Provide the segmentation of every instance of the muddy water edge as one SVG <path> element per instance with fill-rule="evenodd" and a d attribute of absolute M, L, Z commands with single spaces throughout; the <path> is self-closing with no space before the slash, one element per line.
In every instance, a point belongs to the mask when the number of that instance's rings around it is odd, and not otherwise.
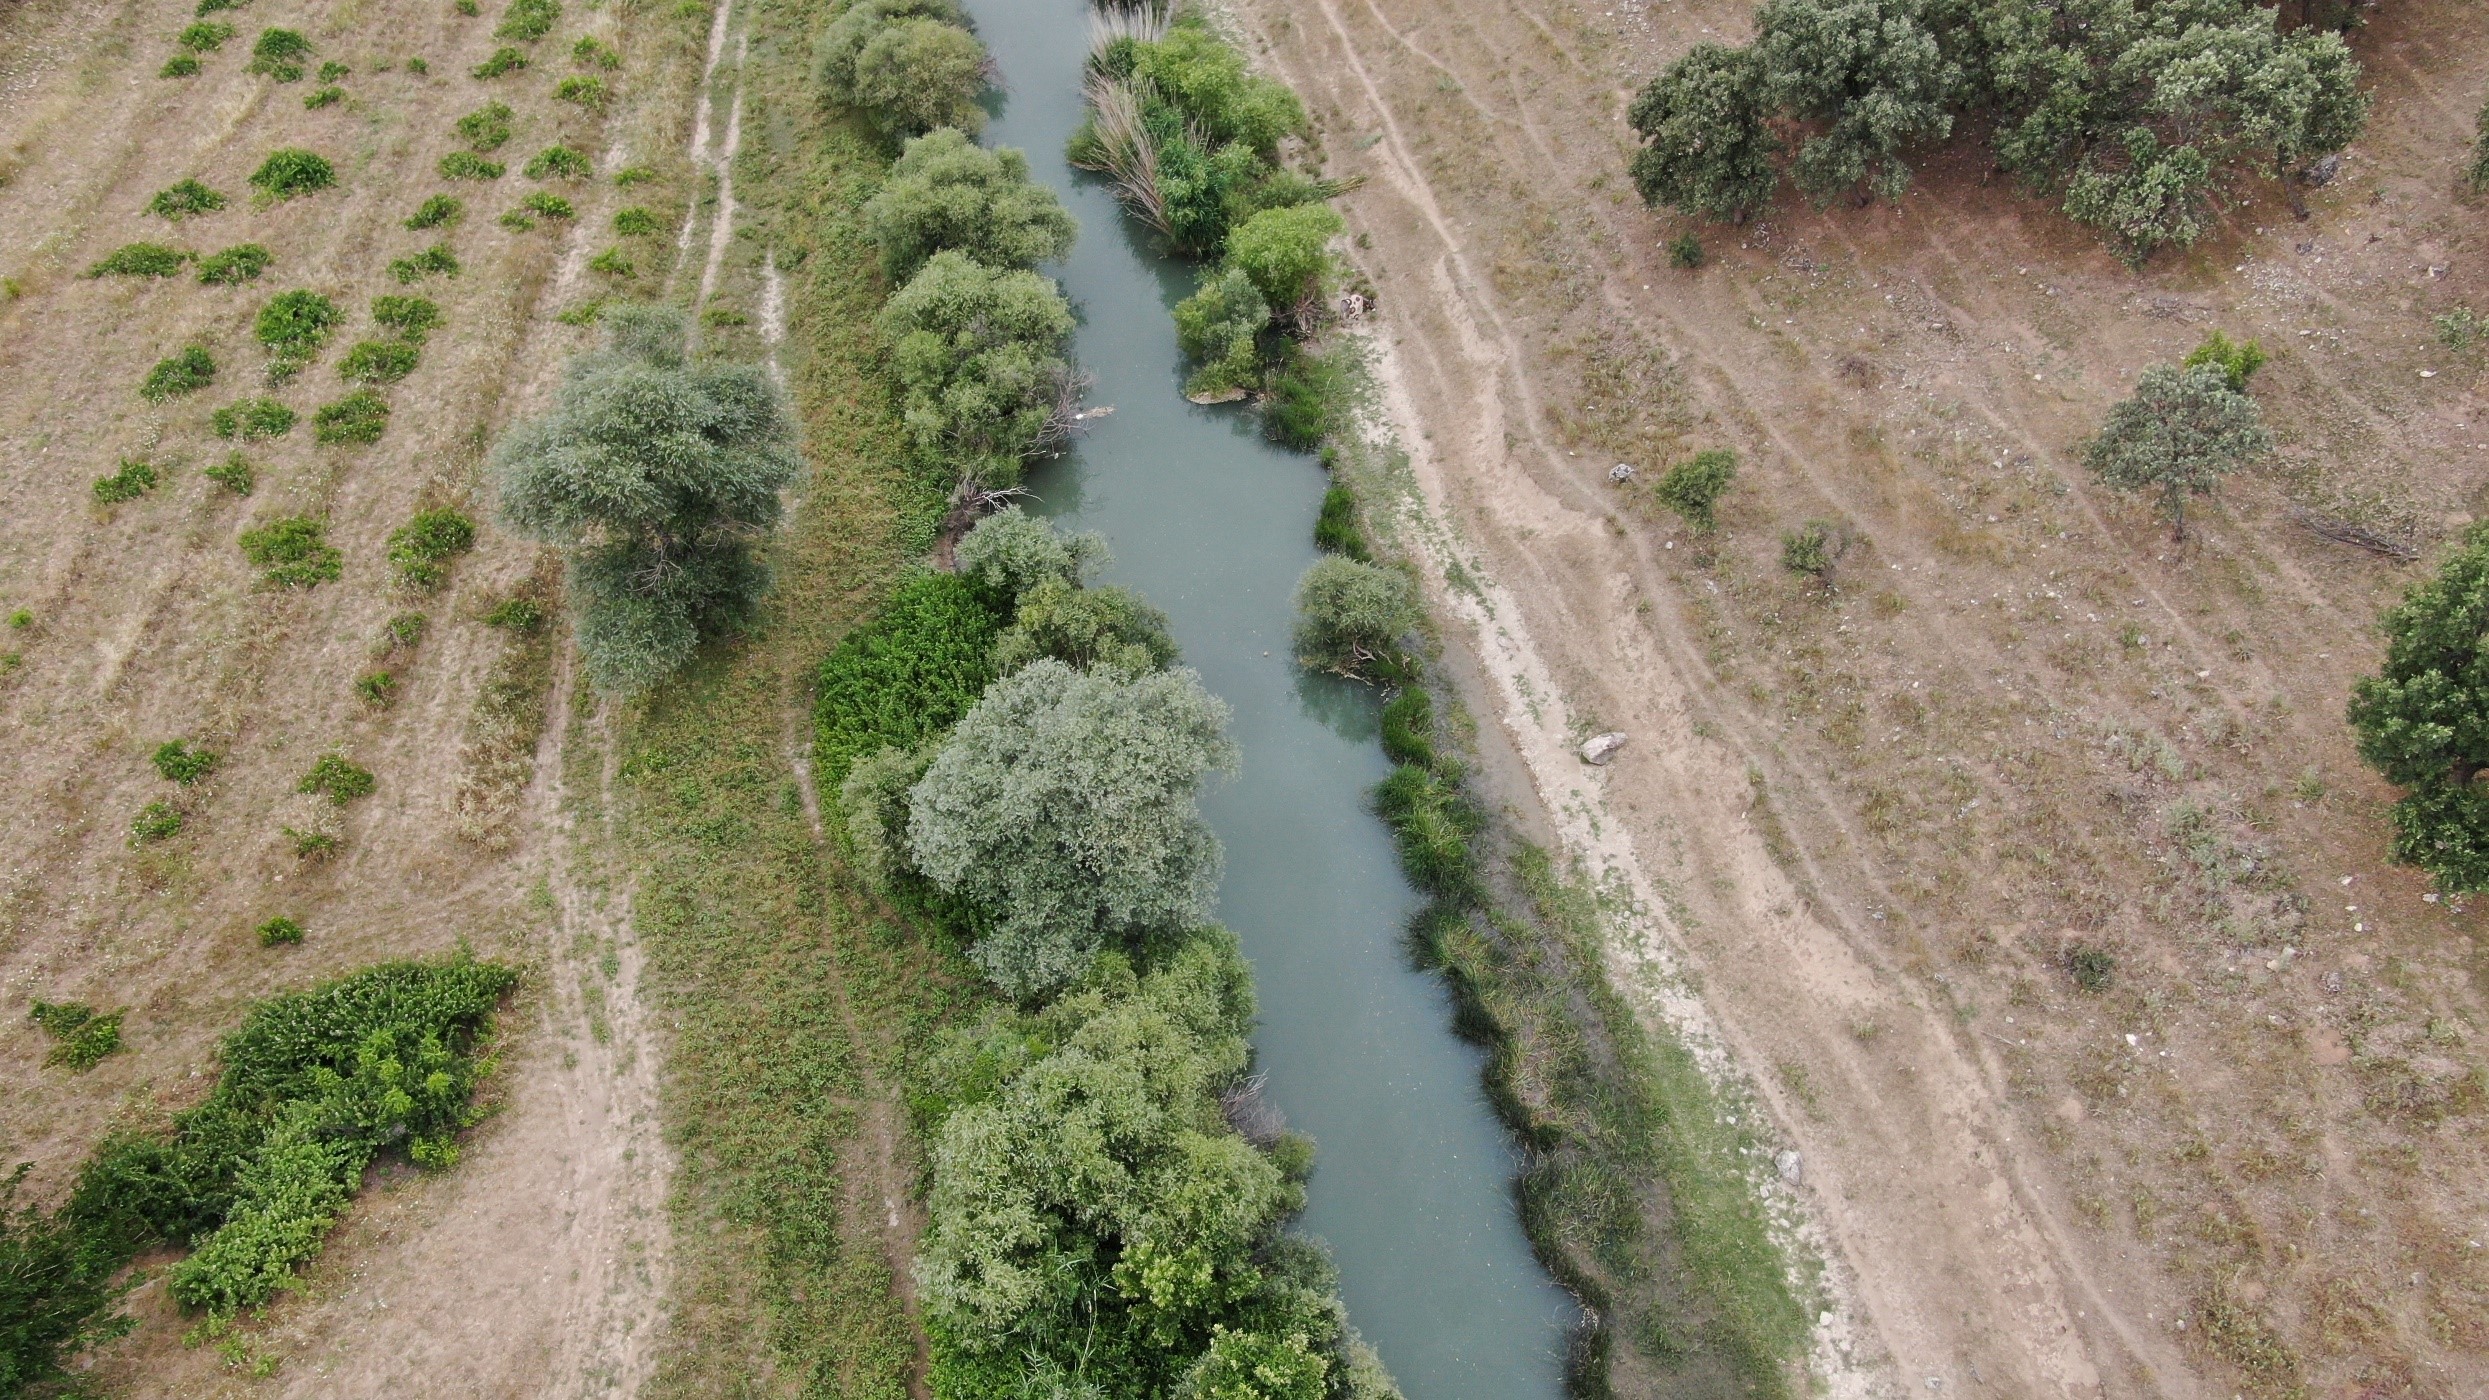
<path fill-rule="evenodd" d="M 1031 474 L 1039 511 L 1108 538 L 1116 557 L 1109 579 L 1135 588 L 1169 613 L 1186 659 L 1234 709 L 1243 775 L 1209 794 L 1204 806 L 1228 853 L 1221 911 L 1254 966 L 1262 1015 L 1255 1045 L 1270 1099 L 1321 1148 L 1303 1229 L 1331 1244 L 1351 1316 L 1413 1400 L 1513 1400 L 1561 1393 L 1564 1348 L 1578 1311 L 1535 1261 L 1517 1216 L 1511 1185 L 1521 1163 L 1481 1089 L 1482 1053 L 1453 1036 L 1451 998 L 1438 980 L 1411 968 L 1403 929 L 1422 901 L 1399 873 L 1389 835 L 1366 801 L 1389 767 L 1377 747 L 1377 698 L 1365 687 L 1300 672 L 1290 657 L 1290 590 L 1316 554 L 1310 534 L 1326 481 L 1314 460 L 1264 443 L 1243 411 L 1187 404 L 1169 309 L 1192 289 L 1194 269 L 1154 254 L 1100 183 L 1068 167 L 1062 152 L 1083 117 L 1080 83 L 1088 42 L 1085 0 L 985 0 L 967 5 L 1003 73 L 989 144 L 1017 147 L 1080 219 L 1084 236 L 1056 274 L 1080 316 L 1074 355 L 1096 381 L 1088 402 L 1114 411 L 1094 420 L 1071 454 Z"/>

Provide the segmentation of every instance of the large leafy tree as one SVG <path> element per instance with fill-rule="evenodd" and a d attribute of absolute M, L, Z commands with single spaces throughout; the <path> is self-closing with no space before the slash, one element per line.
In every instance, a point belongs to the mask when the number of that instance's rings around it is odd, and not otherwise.
<path fill-rule="evenodd" d="M 1944 139 L 1952 129 L 1950 106 L 1961 71 L 1945 54 L 1918 0 L 1767 0 L 1758 12 L 1755 50 L 1763 71 L 1763 92 L 1770 106 L 1815 128 L 1798 146 L 1792 172 L 1801 188 L 1820 199 L 1859 189 L 1891 200 L 1907 189 L 1912 173 L 1903 156 L 1910 149 Z"/>
<path fill-rule="evenodd" d="M 989 62 L 981 44 L 965 29 L 965 16 L 953 0 L 856 0 L 824 29 L 816 44 L 815 74 L 823 98 L 837 105 L 856 108 L 884 132 L 905 136 L 945 126 L 981 131 L 984 114 L 974 100 L 986 85 Z"/>
<path fill-rule="evenodd" d="M 1765 125 L 1761 62 L 1753 51 L 1704 43 L 1686 54 L 1643 88 L 1629 109 L 1629 122 L 1645 143 L 1632 161 L 1631 174 L 1645 203 L 1671 206 L 1687 213 L 1740 221 L 1769 201 L 1777 186 L 1779 143 Z"/>
<path fill-rule="evenodd" d="M 1103 945 L 1175 933 L 1206 921 L 1221 862 L 1218 844 L 1197 810 L 1196 791 L 1207 774 L 1233 769 L 1237 752 L 1226 734 L 1227 710 L 1188 669 L 1134 676 L 1109 667 L 1086 673 L 1047 657 L 997 681 L 958 725 L 909 798 L 908 848 L 913 865 L 969 912 L 977 964 L 1008 994 L 1026 999 L 1059 988 L 1080 976 Z"/>
<path fill-rule="evenodd" d="M 564 548 L 587 672 L 598 687 L 613 694 L 641 691 L 677 669 L 706 636 L 738 623 L 766 587 L 767 574 L 752 545 L 781 516 L 780 492 L 800 471 L 793 424 L 776 383 L 757 366 L 687 363 L 684 318 L 669 309 L 636 306 L 607 312 L 607 348 L 573 358 L 550 414 L 514 426 L 494 451 L 503 518 L 514 530 Z"/>
<path fill-rule="evenodd" d="M 1060 350 L 1073 325 L 1070 309 L 1051 281 L 1029 271 L 993 269 L 956 250 L 937 253 L 886 303 L 880 324 L 892 348 L 907 431 L 920 460 L 929 470 L 948 470 L 991 488 L 1017 482 L 1024 459 L 1067 434 L 1077 381 Z"/>
<path fill-rule="evenodd" d="M 1018 150 L 981 148 L 957 128 L 943 127 L 909 141 L 879 191 L 863 207 L 864 226 L 881 251 L 886 272 L 894 282 L 903 282 L 935 253 L 955 249 L 987 267 L 1028 269 L 1066 255 L 1078 229 L 1052 190 L 1031 180 L 1025 155 Z"/>
<path fill-rule="evenodd" d="M 2389 646 L 2380 674 L 2358 681 L 2347 711 L 2362 757 L 2406 792 L 2393 811 L 2395 857 L 2431 871 L 2446 890 L 2489 890 L 2489 796 L 2481 777 L 2489 767 L 2489 561 L 2489 526 L 2475 526 L 2434 578 L 2412 589 L 2382 620 Z"/>
<path fill-rule="evenodd" d="M 2113 407 L 2100 434 L 2088 447 L 2085 460 L 2105 484 L 2122 490 L 2159 493 L 2177 537 L 2184 538 L 2184 506 L 2187 496 L 2209 494 L 2230 471 L 2264 456 L 2272 445 L 2255 401 L 2233 386 L 2227 367 L 2215 362 L 2186 366 L 2155 366 L 2143 372 L 2134 395 Z"/>

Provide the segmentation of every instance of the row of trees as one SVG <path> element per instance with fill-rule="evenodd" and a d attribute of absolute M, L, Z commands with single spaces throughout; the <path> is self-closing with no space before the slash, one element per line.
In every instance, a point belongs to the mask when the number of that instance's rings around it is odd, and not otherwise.
<path fill-rule="evenodd" d="M 2318 27 L 2282 28 L 2275 10 L 2247 0 L 1767 0 L 1756 12 L 1756 38 L 1749 47 L 1698 46 L 1642 89 L 1628 115 L 1644 143 L 1631 168 L 1645 201 L 1708 217 L 1741 220 L 1773 199 L 1785 169 L 1813 199 L 1897 197 L 1912 183 L 1911 162 L 1971 120 L 1983 126 L 1996 165 L 2098 231 L 2132 263 L 2199 237 L 2228 191 L 2255 178 L 2277 179 L 2296 205 L 2290 172 L 2346 145 L 2361 131 L 2369 108 L 2359 65 L 2338 33 Z"/>

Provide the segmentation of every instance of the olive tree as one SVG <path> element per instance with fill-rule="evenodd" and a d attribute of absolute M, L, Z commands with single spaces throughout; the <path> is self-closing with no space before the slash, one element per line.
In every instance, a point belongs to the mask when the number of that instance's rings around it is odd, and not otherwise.
<path fill-rule="evenodd" d="M 1630 107 L 1629 122 L 1645 143 L 1631 163 L 1631 175 L 1646 204 L 1740 222 L 1771 199 L 1780 179 L 1775 161 L 1781 146 L 1765 125 L 1762 63 L 1754 51 L 1703 43 L 1682 57 L 1644 87 Z"/>
<path fill-rule="evenodd" d="M 1420 619 L 1407 576 L 1398 571 L 1336 555 L 1317 560 L 1301 577 L 1294 594 L 1297 651 L 1302 665 L 1353 673 L 1394 653 L 1400 638 L 1415 627 Z"/>
<path fill-rule="evenodd" d="M 2489 527 L 2475 526 L 2433 578 L 2415 587 L 2382 621 L 2389 646 L 2379 674 L 2358 681 L 2347 711 L 2362 757 L 2406 793 L 2393 810 L 2395 857 L 2431 871 L 2444 889 L 2466 891 L 2489 889 L 2489 794 L 2481 777 L 2489 768 L 2489 562 Z"/>
<path fill-rule="evenodd" d="M 894 283 L 904 282 L 934 253 L 955 249 L 987 267 L 1028 269 L 1066 255 L 1078 228 L 1053 191 L 1031 180 L 1025 154 L 1013 148 L 985 150 L 955 127 L 942 127 L 908 141 L 886 180 L 862 210 L 865 230 L 881 250 L 885 270 Z"/>
<path fill-rule="evenodd" d="M 755 365 L 694 365 L 684 359 L 686 328 L 680 313 L 653 306 L 606 312 L 607 346 L 572 359 L 551 412 L 513 427 L 494 450 L 502 519 L 511 529 L 565 549 L 579 639 L 591 681 L 609 694 L 641 691 L 680 667 L 701 640 L 739 621 L 766 587 L 767 575 L 751 544 L 779 520 L 781 491 L 799 472 L 794 426 L 775 381 Z"/>
<path fill-rule="evenodd" d="M 2263 457 L 2272 447 L 2255 401 L 2232 386 L 2227 366 L 2205 362 L 2191 367 L 2154 366 L 2141 375 L 2135 394 L 2112 409 L 2100 435 L 2086 448 L 2086 462 L 2105 484 L 2121 490 L 2158 492 L 2172 521 L 2174 537 L 2183 540 L 2185 497 L 2211 493 L 2229 472 Z"/>
<path fill-rule="evenodd" d="M 1197 810 L 1195 794 L 1204 776 L 1234 769 L 1237 751 L 1226 735 L 1227 710 L 1188 669 L 1131 676 L 1108 668 L 1086 673 L 1047 657 L 997 681 L 960 723 L 908 798 L 908 850 L 914 866 L 969 913 L 975 962 L 1006 994 L 1029 999 L 1077 979 L 1109 940 L 1131 941 L 1190 928 L 1207 920 L 1221 862 L 1217 841 Z"/>
<path fill-rule="evenodd" d="M 992 487 L 1017 483 L 1024 459 L 1068 434 L 1079 382 L 1060 350 L 1073 325 L 1070 309 L 1051 281 L 1029 271 L 989 269 L 956 250 L 937 253 L 886 303 L 879 322 L 893 352 L 906 430 L 921 461 L 930 467 L 955 469 L 962 478 Z"/>
<path fill-rule="evenodd" d="M 1947 105 L 1960 79 L 1960 68 L 1946 57 L 1918 0 L 1767 0 L 1757 14 L 1756 54 L 1763 72 L 1763 97 L 1770 107 L 1816 128 L 1800 142 L 1792 170 L 1800 187 L 1821 200 L 1858 187 L 1891 200 L 1908 188 L 1912 172 L 1901 156 L 1911 148 L 1940 140 L 1950 133 L 1953 119 Z"/>

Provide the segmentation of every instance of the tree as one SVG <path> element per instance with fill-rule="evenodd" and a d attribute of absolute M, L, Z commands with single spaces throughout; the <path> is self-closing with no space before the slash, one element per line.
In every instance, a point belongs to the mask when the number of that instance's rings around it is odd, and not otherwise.
<path fill-rule="evenodd" d="M 1090 573 L 1107 565 L 1110 556 L 1104 538 L 1094 533 L 1063 534 L 1046 518 L 1030 515 L 1015 503 L 985 518 L 970 529 L 957 545 L 954 555 L 956 572 L 989 607 L 1008 615 L 1022 594 L 1046 579 L 1056 579 L 1078 588 Z"/>
<path fill-rule="evenodd" d="M 1205 275 L 1197 291 L 1174 309 L 1180 350 L 1198 366 L 1183 388 L 1187 396 L 1197 402 L 1221 402 L 1243 397 L 1258 379 L 1260 370 L 1259 337 L 1271 322 L 1271 307 L 1241 267 L 1229 266 Z"/>
<path fill-rule="evenodd" d="M 2154 366 L 2142 373 L 2135 395 L 2113 407 L 2100 435 L 2086 448 L 2087 463 L 2106 485 L 2127 491 L 2159 491 L 2173 523 L 2173 537 L 2183 541 L 2185 497 L 2211 493 L 2226 474 L 2267 454 L 2272 446 L 2255 401 L 2232 387 L 2226 367 L 2204 363 L 2193 367 Z"/>
<path fill-rule="evenodd" d="M 1301 102 L 1287 85 L 1252 74 L 1243 53 L 1225 43 L 1196 18 L 1188 14 L 1176 20 L 1161 40 L 1132 47 L 1132 75 L 1144 80 L 1180 112 L 1182 121 L 1197 128 L 1210 150 L 1234 143 L 1263 158 L 1273 155 L 1281 138 L 1306 131 L 1307 121 Z"/>
<path fill-rule="evenodd" d="M 2485 102 L 2476 122 L 2478 134 L 2472 163 L 2465 174 L 2465 180 L 2474 190 L 2489 190 L 2489 102 Z"/>
<path fill-rule="evenodd" d="M 1765 126 L 1762 63 L 1754 51 L 1704 43 L 1686 54 L 1643 88 L 1629 109 L 1629 122 L 1645 143 L 1631 163 L 1631 175 L 1646 204 L 1740 222 L 1770 200 L 1780 181 L 1775 161 L 1781 146 Z"/>
<path fill-rule="evenodd" d="M 1703 451 L 1671 467 L 1658 482 L 1653 491 L 1660 503 L 1679 514 L 1698 533 L 1708 534 L 1716 527 L 1715 506 L 1735 478 L 1736 454 L 1731 449 L 1717 448 Z"/>
<path fill-rule="evenodd" d="M 1270 307 L 1301 320 L 1307 304 L 1320 296 L 1323 277 L 1331 265 L 1327 245 L 1344 227 L 1340 218 L 1326 203 L 1311 203 L 1288 208 L 1263 210 L 1231 230 L 1226 243 L 1228 265 L 1243 272 Z"/>
<path fill-rule="evenodd" d="M 1077 979 L 1106 942 L 1182 931 L 1206 920 L 1221 863 L 1218 844 L 1195 807 L 1195 791 L 1206 774 L 1234 769 L 1237 751 L 1226 736 L 1227 708 L 1185 670 L 1131 677 L 1107 669 L 1085 674 L 1049 657 L 996 682 L 959 724 L 909 798 L 908 847 L 913 866 L 968 909 L 973 927 L 972 958 L 1001 989 L 1017 998 L 1035 997 Z"/>
<path fill-rule="evenodd" d="M 2489 888 L 2489 796 L 2481 777 L 2489 765 L 2489 635 L 2489 526 L 2474 526 L 2433 578 L 2413 588 L 2383 619 L 2388 651 L 2379 674 L 2357 682 L 2347 712 L 2362 757 L 2406 793 L 2393 810 L 2395 858 L 2428 869 L 2447 890 L 2474 891 Z"/>
<path fill-rule="evenodd" d="M 1046 656 L 1084 670 L 1112 668 L 1132 675 L 1171 666 L 1179 656 L 1165 614 L 1128 590 L 1115 586 L 1081 588 L 1058 576 L 1045 578 L 1019 596 L 1015 619 L 996 641 L 994 656 L 996 670 L 1007 673 Z"/>
<path fill-rule="evenodd" d="M 750 546 L 780 518 L 780 492 L 800 471 L 793 424 L 775 382 L 757 366 L 688 364 L 684 358 L 685 323 L 677 311 L 629 306 L 606 312 L 607 348 L 573 357 L 550 414 L 514 426 L 494 452 L 503 519 L 511 529 L 565 549 L 581 644 L 590 677 L 600 690 L 621 695 L 646 689 L 681 666 L 701 640 L 740 621 L 767 585 L 767 573 Z"/>
<path fill-rule="evenodd" d="M 861 211 L 867 232 L 881 250 L 885 270 L 894 284 L 906 281 L 933 253 L 955 249 L 987 267 L 1028 269 L 1067 255 L 1078 229 L 1052 190 L 1031 181 L 1025 154 L 1012 148 L 986 150 L 955 128 L 945 126 L 909 141 L 880 189 Z"/>
<path fill-rule="evenodd" d="M 1823 125 L 1800 143 L 1793 169 L 1799 186 L 1820 200 L 1862 186 L 1872 195 L 1897 199 L 1910 183 L 1911 171 L 1900 157 L 1909 148 L 1943 139 L 1953 128 L 1947 105 L 1960 79 L 1959 67 L 1945 57 L 1918 0 L 1767 0 L 1757 14 L 1756 54 L 1763 72 L 1763 98 L 1772 108 L 1799 120 Z"/>
<path fill-rule="evenodd" d="M 906 136 L 946 126 L 981 132 L 986 115 L 976 99 L 990 82 L 991 63 L 982 44 L 962 26 L 928 18 L 914 18 L 889 25 L 873 35 L 858 52 L 855 62 L 855 102 L 887 135 Z"/>
<path fill-rule="evenodd" d="M 2202 151 L 2191 145 L 2165 145 L 2148 127 L 2127 128 L 2118 144 L 2104 144 L 2087 155 L 2068 188 L 2064 209 L 2071 218 L 2103 231 L 2129 267 L 2139 267 L 2162 246 L 2190 247 L 2211 220 L 2214 166 Z"/>
<path fill-rule="evenodd" d="M 1296 644 L 1301 664 L 1354 673 L 1395 653 L 1399 639 L 1417 625 L 1419 617 L 1407 577 L 1395 570 L 1331 555 L 1313 563 L 1302 576 L 1295 590 Z"/>
<path fill-rule="evenodd" d="M 937 253 L 884 305 L 880 325 L 893 350 L 906 427 L 919 459 L 932 469 L 955 471 L 961 479 L 995 487 L 1017 483 L 1024 459 L 1068 434 L 1079 382 L 1059 351 L 1072 326 L 1071 312 L 1052 282 L 1029 271 L 988 269 L 956 250 Z"/>

